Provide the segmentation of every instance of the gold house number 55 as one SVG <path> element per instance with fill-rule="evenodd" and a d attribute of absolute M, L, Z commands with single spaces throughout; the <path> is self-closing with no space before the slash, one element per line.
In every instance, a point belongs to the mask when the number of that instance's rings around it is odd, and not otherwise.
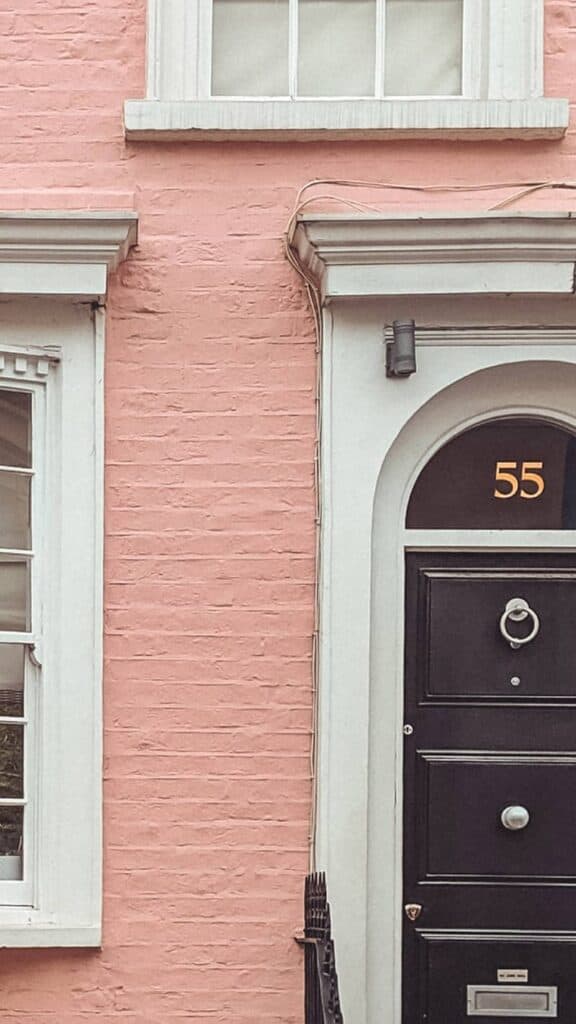
<path fill-rule="evenodd" d="M 522 462 L 519 467 L 518 462 L 508 462 L 500 461 L 496 463 L 495 478 L 496 484 L 505 485 L 505 490 L 499 489 L 497 485 L 494 490 L 494 498 L 508 499 L 513 497 L 519 493 L 520 497 L 526 499 L 534 499 L 539 497 L 544 493 L 545 483 L 541 473 L 534 471 L 543 469 L 543 462 Z"/>

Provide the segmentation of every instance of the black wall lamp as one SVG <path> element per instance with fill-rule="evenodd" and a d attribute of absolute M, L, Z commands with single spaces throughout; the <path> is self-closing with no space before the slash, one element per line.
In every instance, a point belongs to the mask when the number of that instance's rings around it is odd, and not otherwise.
<path fill-rule="evenodd" d="M 407 377 L 416 372 L 415 337 L 415 320 L 401 321 L 397 320 L 392 323 L 393 341 L 386 344 L 386 377 Z"/>

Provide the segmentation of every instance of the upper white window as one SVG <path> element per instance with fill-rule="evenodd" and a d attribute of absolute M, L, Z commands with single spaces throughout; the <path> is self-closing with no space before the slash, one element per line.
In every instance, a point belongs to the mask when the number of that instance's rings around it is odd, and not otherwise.
<path fill-rule="evenodd" d="M 290 129 L 312 138 L 358 133 L 367 136 L 438 133 L 448 136 L 481 130 L 493 136 L 553 137 L 563 134 L 569 121 L 567 100 L 543 98 L 543 0 L 149 0 L 147 99 L 127 101 L 125 108 L 126 133 L 133 139 L 151 134 L 167 137 L 235 137 L 238 133 L 266 139 Z"/>

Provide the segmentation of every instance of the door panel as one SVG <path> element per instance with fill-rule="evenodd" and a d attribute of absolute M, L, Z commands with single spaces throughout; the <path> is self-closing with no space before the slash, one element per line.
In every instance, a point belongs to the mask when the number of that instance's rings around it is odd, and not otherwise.
<path fill-rule="evenodd" d="M 574 971 L 576 948 L 573 942 L 543 941 L 531 936 L 522 941 L 493 936 L 484 941 L 469 939 L 440 939 L 422 936 L 422 988 L 428 995 L 427 1002 L 428 1024 L 474 1024 L 474 1020 L 521 1021 L 534 1020 L 539 1018 L 514 1014 L 502 1016 L 496 1014 L 472 1015 L 468 1013 L 468 987 L 484 986 L 492 991 L 504 988 L 508 997 L 510 988 L 514 990 L 518 998 L 510 1000 L 512 1010 L 515 1003 L 522 1005 L 522 995 L 528 990 L 556 989 L 556 1019 L 565 1022 L 574 1020 L 576 1016 L 576 975 Z M 528 977 L 528 981 L 507 983 L 498 980 L 499 972 L 501 977 Z"/>
<path fill-rule="evenodd" d="M 450 572 L 423 570 L 419 581 L 421 596 L 420 620 L 425 630 L 422 646 L 422 684 L 424 697 L 432 700 L 447 697 L 466 700 L 472 698 L 508 699 L 576 700 L 576 579 L 563 573 L 495 570 L 482 573 L 462 569 Z M 513 650 L 501 634 L 500 621 L 508 601 L 515 597 L 523 598 L 537 614 L 540 626 L 537 641 Z M 532 627 L 532 619 L 528 616 L 524 621 L 506 623 L 507 630 L 521 641 Z"/>
<path fill-rule="evenodd" d="M 490 759 L 470 756 L 423 754 L 421 775 L 423 806 L 426 816 L 422 847 L 424 858 L 421 879 L 442 877 L 455 880 L 469 876 L 488 879 L 537 878 L 544 880 L 560 877 L 576 878 L 576 800 L 567 802 L 559 814 L 557 793 L 576 793 L 576 759 L 550 763 L 546 757 L 517 759 L 513 756 Z M 500 817 L 507 807 L 525 807 L 529 815 L 528 825 L 517 830 L 504 828 Z"/>
<path fill-rule="evenodd" d="M 406 1024 L 454 1024 L 472 1017 L 532 1020 L 551 1015 L 573 1024 L 576 1007 L 576 556 L 558 555 L 411 554 L 407 556 L 405 688 L 405 721 L 414 728 L 405 738 L 404 781 L 404 903 L 422 907 L 415 921 L 404 918 L 404 1008 Z M 499 627 L 508 600 L 520 597 L 538 614 L 539 629 L 531 642 L 513 649 Z M 532 615 L 505 623 L 511 638 L 521 640 L 535 624 Z M 504 977 L 514 966 L 526 973 L 508 994 Z M 527 814 L 514 812 L 501 817 L 506 808 L 524 808 Z"/>

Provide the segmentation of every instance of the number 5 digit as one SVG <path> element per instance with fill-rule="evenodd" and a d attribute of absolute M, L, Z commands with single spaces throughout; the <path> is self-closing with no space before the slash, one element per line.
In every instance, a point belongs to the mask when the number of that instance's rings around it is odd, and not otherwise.
<path fill-rule="evenodd" d="M 526 491 L 523 487 L 519 493 L 522 498 L 531 499 L 540 497 L 544 491 L 545 487 L 545 483 L 543 477 L 538 473 L 532 472 L 532 470 L 543 468 L 543 462 L 523 462 L 521 479 L 523 483 L 528 482 L 535 484 L 536 490 Z"/>
<path fill-rule="evenodd" d="M 495 480 L 499 482 L 504 482 L 510 485 L 510 490 L 504 492 L 494 489 L 494 497 L 502 499 L 507 499 L 512 497 L 518 492 L 519 486 L 518 478 L 511 473 L 505 470 L 517 470 L 517 462 L 497 462 L 495 476 Z"/>

